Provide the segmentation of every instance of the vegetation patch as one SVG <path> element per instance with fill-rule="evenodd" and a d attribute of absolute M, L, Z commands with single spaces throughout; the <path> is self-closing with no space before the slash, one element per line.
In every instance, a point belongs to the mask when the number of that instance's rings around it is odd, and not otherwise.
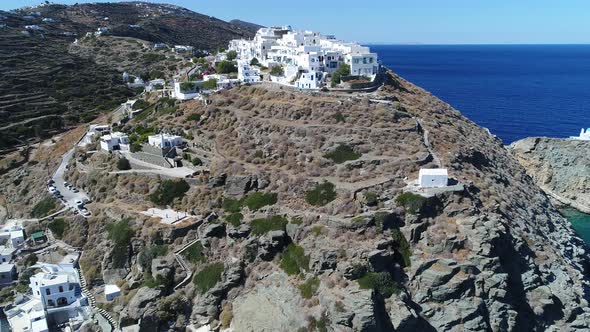
<path fill-rule="evenodd" d="M 309 269 L 309 257 L 305 255 L 304 248 L 295 244 L 291 243 L 283 253 L 281 257 L 281 261 L 280 265 L 283 270 L 289 275 L 294 275 Z"/>
<path fill-rule="evenodd" d="M 221 279 L 222 274 L 224 270 L 223 263 L 219 262 L 204 266 L 194 277 L 193 281 L 198 291 L 203 294 L 215 286 Z"/>
<path fill-rule="evenodd" d="M 371 192 L 365 192 L 364 195 L 366 203 L 369 206 L 376 206 L 378 203 L 378 197 L 375 193 Z"/>
<path fill-rule="evenodd" d="M 114 267 L 119 268 L 124 267 L 127 261 L 128 251 L 129 246 L 133 235 L 133 231 L 130 226 L 128 218 L 118 222 L 107 225 L 108 238 L 113 242 L 112 257 Z"/>
<path fill-rule="evenodd" d="M 402 232 L 398 229 L 392 229 L 391 232 L 392 239 L 394 243 L 394 248 L 399 255 L 400 255 L 403 262 L 403 267 L 409 267 L 411 264 L 411 248 L 405 237 Z"/>
<path fill-rule="evenodd" d="M 202 245 L 198 242 L 196 242 L 184 250 L 182 254 L 188 261 L 194 264 L 196 264 L 207 261 L 206 260 L 206 256 L 204 254 L 204 249 Z"/>
<path fill-rule="evenodd" d="M 57 207 L 54 199 L 50 197 L 45 197 L 45 198 L 36 204 L 33 208 L 31 213 L 33 217 L 39 218 L 40 217 L 44 217 L 50 214 L 50 212 L 54 211 Z"/>
<path fill-rule="evenodd" d="M 168 251 L 168 245 L 153 245 L 152 246 L 148 246 L 141 250 L 138 256 L 137 260 L 139 265 L 146 269 L 150 270 L 152 261 L 155 258 L 166 255 Z"/>
<path fill-rule="evenodd" d="M 313 189 L 307 192 L 305 198 L 308 203 L 314 206 L 323 206 L 327 204 L 335 199 L 337 195 L 335 189 L 335 185 L 326 181 L 320 184 L 319 184 Z"/>
<path fill-rule="evenodd" d="M 225 197 L 222 204 L 223 209 L 227 212 L 231 212 L 233 213 L 241 211 L 242 207 L 246 206 L 252 211 L 256 211 L 265 206 L 273 205 L 277 203 L 278 194 L 274 193 L 269 193 L 255 192 L 249 194 L 245 197 L 239 200 L 232 198 Z"/>
<path fill-rule="evenodd" d="M 310 277 L 312 278 L 307 279 L 304 283 L 299 286 L 299 289 L 303 298 L 308 299 L 309 299 L 314 295 L 315 295 L 319 287 L 320 283 L 320 282 L 319 278 L 315 277 Z"/>
<path fill-rule="evenodd" d="M 117 169 L 120 170 L 130 170 L 131 168 L 131 166 L 129 160 L 123 157 L 117 161 Z"/>
<path fill-rule="evenodd" d="M 252 234 L 257 235 L 262 235 L 275 230 L 285 230 L 288 220 L 281 216 L 270 216 L 272 217 L 256 219 L 250 222 Z"/>
<path fill-rule="evenodd" d="M 351 146 L 344 144 L 340 144 L 332 151 L 324 155 L 324 157 L 333 161 L 338 164 L 351 160 L 355 160 L 361 157 L 363 154 L 355 152 Z"/>
<path fill-rule="evenodd" d="M 172 180 L 166 180 L 162 181 L 157 190 L 149 195 L 149 199 L 155 204 L 160 206 L 169 205 L 174 201 L 174 199 L 183 197 L 184 195 L 190 188 L 189 184 L 185 180 L 181 179 L 176 181 Z"/>
<path fill-rule="evenodd" d="M 373 289 L 378 292 L 383 296 L 388 297 L 394 294 L 398 294 L 400 290 L 399 289 L 397 283 L 393 279 L 390 273 L 384 272 L 369 272 L 362 277 L 357 280 L 360 288 L 363 289 Z"/>
<path fill-rule="evenodd" d="M 225 217 L 226 222 L 227 222 L 233 226 L 235 227 L 239 227 L 243 219 L 243 214 L 239 213 L 240 212 L 236 212 L 230 214 Z"/>
<path fill-rule="evenodd" d="M 399 195 L 395 200 L 396 204 L 404 208 L 407 212 L 411 214 L 415 214 L 419 212 L 422 208 L 426 202 L 426 198 L 420 195 L 408 192 L 406 192 Z"/>
<path fill-rule="evenodd" d="M 60 239 L 62 238 L 64 233 L 68 226 L 64 219 L 60 218 L 58 218 L 48 224 L 48 227 L 53 234 L 56 238 Z"/>

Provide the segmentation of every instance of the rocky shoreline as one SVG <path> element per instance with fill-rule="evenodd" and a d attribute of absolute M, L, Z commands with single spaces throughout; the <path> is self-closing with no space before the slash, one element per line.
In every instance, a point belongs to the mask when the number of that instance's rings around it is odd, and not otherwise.
<path fill-rule="evenodd" d="M 539 137 L 531 137 L 512 143 L 508 148 L 512 154 L 526 170 L 538 186 L 559 205 L 569 206 L 584 213 L 590 214 L 590 142 L 577 140 Z"/>

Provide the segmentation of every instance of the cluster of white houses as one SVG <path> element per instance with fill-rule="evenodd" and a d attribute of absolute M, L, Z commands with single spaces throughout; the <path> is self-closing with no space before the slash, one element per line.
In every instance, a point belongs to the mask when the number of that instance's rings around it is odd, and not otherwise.
<path fill-rule="evenodd" d="M 270 78 L 275 82 L 304 89 L 318 89 L 324 81 L 327 74 L 333 73 L 343 64 L 350 65 L 350 76 L 361 76 L 373 79 L 379 71 L 378 57 L 376 53 L 372 53 L 369 48 L 355 43 L 341 41 L 332 36 L 310 31 L 295 31 L 288 26 L 282 27 L 261 28 L 252 40 L 239 39 L 230 41 L 229 49 L 237 52 L 239 78 L 244 82 L 254 82 L 260 79 L 259 73 L 249 65 L 254 58 L 262 65 L 271 68 L 277 66 L 283 66 L 283 75 Z"/>
<path fill-rule="evenodd" d="M 23 246 L 25 241 L 24 230 L 20 224 L 13 222 L 9 222 L 0 228 L 0 240 L 3 244 L 0 247 L 0 288 L 6 286 L 10 285 L 16 280 L 16 268 L 12 261 L 13 261 L 16 250 Z"/>

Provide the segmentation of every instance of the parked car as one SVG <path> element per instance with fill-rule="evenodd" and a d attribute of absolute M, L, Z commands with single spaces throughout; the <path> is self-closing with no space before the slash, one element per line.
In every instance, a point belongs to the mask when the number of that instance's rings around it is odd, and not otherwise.
<path fill-rule="evenodd" d="M 91 215 L 91 213 L 86 209 L 80 209 L 80 213 L 85 217 L 87 217 Z"/>
<path fill-rule="evenodd" d="M 77 188 L 73 187 L 71 189 L 72 192 L 76 193 L 80 192 L 79 191 Z"/>
<path fill-rule="evenodd" d="M 66 187 L 72 186 L 66 181 L 62 184 Z"/>
<path fill-rule="evenodd" d="M 55 193 L 57 190 L 55 187 L 51 186 L 50 187 L 49 185 L 48 190 L 50 193 Z"/>
<path fill-rule="evenodd" d="M 53 185 L 54 184 L 54 180 L 52 179 L 50 179 L 47 181 L 47 185 Z"/>

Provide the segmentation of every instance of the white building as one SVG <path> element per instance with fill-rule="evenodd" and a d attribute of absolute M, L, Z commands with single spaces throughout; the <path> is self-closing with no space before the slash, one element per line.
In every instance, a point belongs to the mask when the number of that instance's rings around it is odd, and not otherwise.
<path fill-rule="evenodd" d="M 3 263 L 1 264 L 0 265 L 0 286 L 5 286 L 11 284 L 16 278 L 16 269 L 14 264 L 7 263 Z"/>
<path fill-rule="evenodd" d="M 116 297 L 120 296 L 121 292 L 118 286 L 113 284 L 108 284 L 106 285 L 105 286 L 105 297 L 107 301 L 111 301 L 115 299 Z"/>
<path fill-rule="evenodd" d="M 161 134 L 156 134 L 158 135 L 149 136 L 148 139 L 148 143 L 153 146 L 161 148 L 169 148 L 173 147 L 180 146 L 183 144 L 182 137 L 177 135 Z"/>
<path fill-rule="evenodd" d="M 239 80 L 244 83 L 255 83 L 260 81 L 260 71 L 252 66 L 251 66 L 249 62 L 244 60 L 240 60 L 239 62 L 238 60 L 238 80 Z"/>
<path fill-rule="evenodd" d="M 100 141 L 101 149 L 107 151 L 121 150 L 122 151 L 129 151 L 129 146 L 130 142 L 128 137 L 126 134 L 119 132 L 115 132 L 109 135 L 105 135 L 101 136 Z"/>
<path fill-rule="evenodd" d="M 0 230 L 0 239 L 7 241 L 8 246 L 13 247 L 11 248 L 16 248 L 24 244 L 24 233 L 23 229 L 21 225 L 14 222 L 9 222 L 3 226 Z"/>
<path fill-rule="evenodd" d="M 253 40 L 231 40 L 228 49 L 236 51 L 239 60 L 248 63 L 255 58 L 263 65 L 270 68 L 277 65 L 284 66 L 284 77 L 271 77 L 272 81 L 279 83 L 307 89 L 316 89 L 320 88 L 327 75 L 333 73 L 344 63 L 350 65 L 351 75 L 356 76 L 363 76 L 373 80 L 379 71 L 379 67 L 377 54 L 371 52 L 369 48 L 355 43 L 351 43 L 338 40 L 331 36 L 311 31 L 293 31 L 290 27 L 260 28 Z M 300 75 L 305 72 L 308 75 Z"/>
<path fill-rule="evenodd" d="M 584 140 L 590 140 L 590 128 L 588 128 L 585 130 L 583 129 L 582 128 L 579 136 L 574 136 L 570 137 L 571 139 Z"/>
<path fill-rule="evenodd" d="M 446 187 L 448 184 L 448 174 L 447 169 L 420 169 L 419 174 L 419 186 L 422 188 L 435 188 Z"/>
<path fill-rule="evenodd" d="M 6 316 L 13 331 L 37 331 L 42 332 L 50 330 L 49 322 L 53 325 L 66 324 L 75 330 L 80 327 L 83 322 L 90 318 L 91 312 L 87 298 L 82 294 L 77 271 L 69 265 L 39 264 L 32 267 L 43 270 L 30 278 L 30 287 L 32 295 L 17 299 L 13 305 L 5 309 Z"/>
<path fill-rule="evenodd" d="M 192 52 L 194 48 L 192 46 L 182 45 L 175 45 L 174 47 L 174 51 L 178 53 Z"/>
<path fill-rule="evenodd" d="M 107 27 L 99 27 L 95 33 L 96 36 L 100 36 L 101 35 L 106 34 L 111 30 Z"/>
<path fill-rule="evenodd" d="M 174 88 L 173 92 L 172 97 L 179 100 L 188 100 L 196 98 L 198 95 L 198 91 L 197 93 L 196 89 L 192 91 L 182 91 L 180 82 L 175 82 L 174 84 Z"/>
<path fill-rule="evenodd" d="M 10 247 L 7 247 L 3 245 L 0 245 L 0 264 L 5 263 L 9 263 L 11 262 L 14 255 L 15 249 Z"/>

